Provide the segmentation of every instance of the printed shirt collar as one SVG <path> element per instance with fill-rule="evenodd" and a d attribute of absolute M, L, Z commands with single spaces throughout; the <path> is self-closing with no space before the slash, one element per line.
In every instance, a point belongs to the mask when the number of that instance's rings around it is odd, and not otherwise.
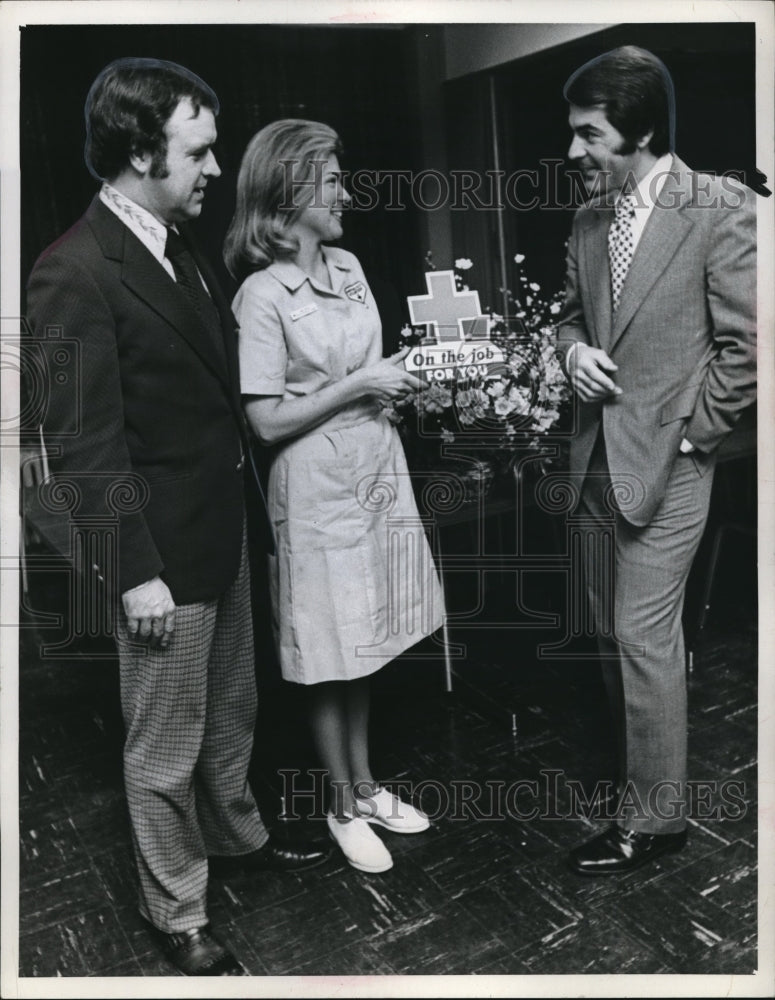
<path fill-rule="evenodd" d="M 99 196 L 101 201 L 118 216 L 159 261 L 164 259 L 167 234 L 166 227 L 147 210 L 105 182 L 102 186 Z"/>
<path fill-rule="evenodd" d="M 351 270 L 350 266 L 341 258 L 336 248 L 328 247 L 323 247 L 324 257 L 328 265 L 332 280 L 332 289 L 321 285 L 304 272 L 295 262 L 279 260 L 272 263 L 267 270 L 290 291 L 295 293 L 307 280 L 312 287 L 325 293 L 339 295 L 347 275 Z M 340 273 L 338 282 L 336 271 Z"/>

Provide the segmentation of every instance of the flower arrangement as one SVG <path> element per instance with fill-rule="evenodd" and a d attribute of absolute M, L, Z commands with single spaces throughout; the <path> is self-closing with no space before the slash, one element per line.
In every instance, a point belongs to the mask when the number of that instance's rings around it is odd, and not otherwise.
<path fill-rule="evenodd" d="M 394 418 L 401 426 L 408 449 L 414 453 L 443 445 L 460 444 L 502 467 L 510 467 L 517 449 L 538 449 L 544 436 L 561 422 L 570 394 L 570 389 L 555 352 L 556 318 L 561 311 L 564 292 L 546 297 L 537 283 L 529 280 L 522 267 L 525 256 L 517 253 L 514 260 L 518 270 L 518 293 L 501 288 L 511 314 L 506 317 L 490 312 L 490 341 L 503 352 L 504 362 L 493 367 L 487 374 L 432 383 L 397 411 Z M 458 258 L 453 269 L 458 291 L 469 291 L 464 277 L 474 266 L 470 259 Z M 402 335 L 406 343 L 415 343 L 425 334 L 425 328 L 405 327 Z M 425 258 L 430 270 L 436 270 L 429 253 Z M 409 427 L 414 430 L 414 441 L 406 442 Z"/>

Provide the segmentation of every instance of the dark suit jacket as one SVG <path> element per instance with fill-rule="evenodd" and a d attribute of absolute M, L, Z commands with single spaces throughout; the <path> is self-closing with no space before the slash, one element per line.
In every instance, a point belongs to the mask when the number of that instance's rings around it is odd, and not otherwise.
<path fill-rule="evenodd" d="M 50 364 L 48 409 L 44 421 L 52 472 L 72 482 L 80 496 L 72 516 L 84 523 L 117 525 L 117 571 L 109 573 L 119 593 L 161 574 L 178 605 L 215 598 L 233 582 L 239 565 L 243 531 L 245 426 L 240 404 L 236 349 L 236 322 L 205 261 L 195 254 L 221 318 L 223 344 L 221 348 L 172 278 L 124 224 L 95 197 L 85 216 L 39 258 L 28 283 L 28 318 L 50 358 L 57 348 L 56 334 L 77 342 L 80 357 L 77 378 L 61 387 L 54 376 L 56 363 Z M 106 566 L 94 568 L 104 579 Z"/>
<path fill-rule="evenodd" d="M 709 456 L 756 396 L 756 195 L 731 179 L 695 174 L 677 156 L 635 251 L 616 312 L 612 317 L 607 235 L 614 209 L 593 204 L 577 212 L 569 244 L 566 305 L 560 322 L 559 349 L 565 354 L 572 343 L 580 341 L 605 350 L 619 368 L 614 377 L 623 394 L 595 404 L 579 404 L 579 425 L 571 446 L 571 473 L 583 478 L 601 425 L 611 475 L 623 474 L 636 494 L 623 502 L 622 513 L 634 525 L 648 524 L 662 498 L 683 436 L 697 447 L 696 464 L 701 474 Z"/>

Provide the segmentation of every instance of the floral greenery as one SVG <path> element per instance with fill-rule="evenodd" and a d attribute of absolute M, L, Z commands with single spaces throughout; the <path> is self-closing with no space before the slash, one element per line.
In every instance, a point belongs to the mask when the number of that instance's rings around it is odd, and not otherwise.
<path fill-rule="evenodd" d="M 571 392 L 555 351 L 556 332 L 555 321 L 562 308 L 563 292 L 546 297 L 537 283 L 529 281 L 521 266 L 526 257 L 518 253 L 514 259 L 517 268 L 518 292 L 500 288 L 512 314 L 506 317 L 491 312 L 491 342 L 503 351 L 505 363 L 493 369 L 487 376 L 431 384 L 394 414 L 393 418 L 404 432 L 405 442 L 415 454 L 441 443 L 475 445 L 477 453 L 504 466 L 509 466 L 518 445 L 538 449 L 544 436 L 562 420 Z M 458 290 L 469 290 L 463 276 L 475 266 L 466 257 L 455 260 L 455 279 Z M 425 333 L 425 327 L 407 328 L 402 333 L 407 343 L 416 343 Z M 407 441 L 408 428 L 414 428 L 413 442 Z M 435 269 L 429 253 L 425 258 L 430 269 Z"/>

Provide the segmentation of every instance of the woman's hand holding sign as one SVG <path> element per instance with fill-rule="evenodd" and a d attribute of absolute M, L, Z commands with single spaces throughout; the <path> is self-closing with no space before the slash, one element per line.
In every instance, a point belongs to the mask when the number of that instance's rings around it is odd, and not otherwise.
<path fill-rule="evenodd" d="M 405 369 L 404 362 L 410 350 L 408 346 L 393 355 L 368 368 L 360 370 L 357 374 L 360 380 L 365 395 L 370 395 L 382 403 L 395 402 L 406 398 L 413 393 L 421 390 L 424 386 L 423 381 Z"/>

